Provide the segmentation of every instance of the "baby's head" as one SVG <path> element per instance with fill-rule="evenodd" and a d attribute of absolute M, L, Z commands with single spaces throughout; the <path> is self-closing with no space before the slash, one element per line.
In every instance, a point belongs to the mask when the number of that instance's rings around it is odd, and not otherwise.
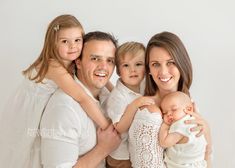
<path fill-rule="evenodd" d="M 127 42 L 118 47 L 116 54 L 115 60 L 117 73 L 120 77 L 123 84 L 132 90 L 138 88 L 139 88 L 141 82 L 144 78 L 145 74 L 145 48 L 143 44 L 138 42 Z"/>
<path fill-rule="evenodd" d="M 193 106 L 191 100 L 189 96 L 182 92 L 176 91 L 178 92 L 173 92 L 168 94 L 162 99 L 161 104 L 161 109 L 164 116 L 163 118 L 165 123 L 169 125 L 170 125 L 174 122 L 182 118 L 186 115 L 185 111 L 191 111 L 193 110 Z"/>

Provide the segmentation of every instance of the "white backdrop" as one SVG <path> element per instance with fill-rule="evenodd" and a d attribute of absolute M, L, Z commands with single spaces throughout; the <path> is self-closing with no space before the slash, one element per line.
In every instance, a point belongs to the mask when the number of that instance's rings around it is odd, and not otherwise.
<path fill-rule="evenodd" d="M 81 22 L 87 32 L 95 30 L 100 30 L 112 33 L 118 38 L 120 43 L 130 40 L 134 40 L 146 43 L 151 36 L 162 31 L 170 31 L 178 34 L 186 46 L 190 55 L 193 64 L 194 72 L 194 79 L 191 91 L 194 99 L 198 105 L 202 114 L 209 121 L 212 131 L 214 150 L 214 167 L 219 168 L 223 167 L 228 168 L 235 168 L 235 163 L 233 150 L 235 150 L 235 125 L 235 112 L 232 104 L 235 99 L 232 97 L 235 92 L 235 72 L 234 68 L 235 46 L 235 2 L 232 0 L 177 0 L 173 1 L 167 0 L 163 1 L 157 0 L 102 0 L 98 1 L 86 0 L 39 0 L 41 1 L 25 0 L 16 1 L 10 0 L 0 0 L 0 75 L 1 79 L 0 90 L 0 104 L 1 110 L 7 98 L 17 86 L 22 79 L 21 72 L 25 68 L 36 59 L 41 51 L 47 26 L 52 19 L 58 15 L 67 13 L 75 15 Z M 115 83 L 117 77 L 115 74 L 112 78 L 112 82 Z"/>

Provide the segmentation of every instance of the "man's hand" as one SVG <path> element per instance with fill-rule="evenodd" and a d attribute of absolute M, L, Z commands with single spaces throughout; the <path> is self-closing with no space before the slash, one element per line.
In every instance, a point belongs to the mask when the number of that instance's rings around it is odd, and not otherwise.
<path fill-rule="evenodd" d="M 119 135 L 116 130 L 112 124 L 110 124 L 107 129 L 103 130 L 99 128 L 97 132 L 98 139 L 97 146 L 98 147 L 103 151 L 105 155 L 107 155 L 116 149 L 119 145 L 121 141 L 121 139 Z"/>
<path fill-rule="evenodd" d="M 77 163 L 72 167 L 74 168 L 93 168 L 98 166 L 105 158 L 107 156 L 118 147 L 121 141 L 121 139 L 119 135 L 112 124 L 110 124 L 107 129 L 103 130 L 100 128 L 98 129 L 97 134 L 98 141 L 95 147 L 90 151 L 78 159 Z"/>

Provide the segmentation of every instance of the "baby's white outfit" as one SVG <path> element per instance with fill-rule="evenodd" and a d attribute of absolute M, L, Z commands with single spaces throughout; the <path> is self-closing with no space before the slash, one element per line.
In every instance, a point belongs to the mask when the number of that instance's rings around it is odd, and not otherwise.
<path fill-rule="evenodd" d="M 171 147 L 166 149 L 165 156 L 165 160 L 167 167 L 168 168 L 206 168 L 207 166 L 205 159 L 204 161 L 206 146 L 207 143 L 204 136 L 197 137 L 195 136 L 196 132 L 191 132 L 190 129 L 193 126 L 190 124 L 185 124 L 184 121 L 194 119 L 190 115 L 186 115 L 186 116 L 179 120 L 173 123 L 170 127 L 169 133 L 173 133 L 176 132 L 181 134 L 184 136 L 188 137 L 188 142 L 183 144 L 177 144 Z"/>

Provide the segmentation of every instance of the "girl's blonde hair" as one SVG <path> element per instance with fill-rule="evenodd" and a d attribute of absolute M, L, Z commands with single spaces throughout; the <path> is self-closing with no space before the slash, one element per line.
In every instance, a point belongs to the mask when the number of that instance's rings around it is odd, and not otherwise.
<path fill-rule="evenodd" d="M 120 61 L 124 58 L 125 54 L 127 54 L 128 53 L 133 55 L 133 58 L 138 52 L 142 51 L 145 52 L 145 47 L 142 43 L 136 42 L 127 42 L 125 43 L 124 43 L 120 46 L 118 48 L 116 52 L 115 61 L 116 67 L 116 71 L 119 76 L 120 72 L 119 69 L 120 65 Z"/>
<path fill-rule="evenodd" d="M 57 42 L 58 34 L 60 30 L 70 28 L 76 27 L 80 28 L 82 32 L 82 37 L 84 34 L 84 30 L 80 22 L 74 16 L 70 15 L 61 15 L 57 17 L 49 24 L 46 34 L 43 48 L 39 56 L 33 64 L 29 66 L 26 70 L 23 71 L 23 74 L 29 78 L 30 80 L 34 80 L 37 82 L 41 82 L 44 78 L 48 70 L 49 66 L 50 60 L 55 60 L 59 62 L 59 64 L 65 68 L 66 68 L 61 58 L 58 53 L 56 44 Z M 38 72 L 36 76 L 32 76 L 30 75 L 32 71 L 35 67 L 39 67 Z"/>

